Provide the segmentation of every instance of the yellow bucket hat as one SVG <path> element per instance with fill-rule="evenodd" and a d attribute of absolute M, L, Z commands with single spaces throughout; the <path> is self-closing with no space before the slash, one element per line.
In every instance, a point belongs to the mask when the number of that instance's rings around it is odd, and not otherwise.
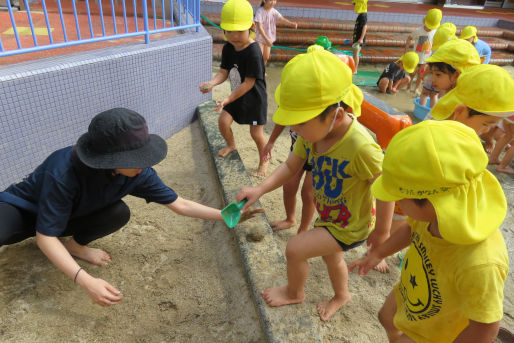
<path fill-rule="evenodd" d="M 488 158 L 479 139 L 474 130 L 456 121 L 425 121 L 404 129 L 396 134 L 388 145 L 383 161 L 382 174 L 373 184 L 371 190 L 376 198 L 385 201 L 395 201 L 406 198 L 415 199 L 427 198 L 434 207 L 437 215 L 439 232 L 445 240 L 454 244 L 473 244 L 484 240 L 500 227 L 506 215 L 507 209 L 507 202 L 501 186 L 495 177 L 487 170 Z"/>
<path fill-rule="evenodd" d="M 472 37 L 473 36 L 475 36 L 473 43 L 476 43 L 477 39 L 478 39 L 477 34 L 477 28 L 473 26 L 467 26 L 463 29 L 462 30 L 460 36 L 461 39 L 466 39 L 466 40 Z"/>
<path fill-rule="evenodd" d="M 410 51 L 401 56 L 402 57 L 398 60 L 403 62 L 403 66 L 406 72 L 410 74 L 414 72 L 415 69 L 419 62 L 419 57 L 417 53 L 413 51 Z"/>
<path fill-rule="evenodd" d="M 434 8 L 429 10 L 428 10 L 424 20 L 425 25 L 431 30 L 437 29 L 439 26 L 442 19 L 442 12 L 440 9 Z"/>
<path fill-rule="evenodd" d="M 457 27 L 452 23 L 448 22 L 440 25 L 440 26 L 435 33 L 433 39 L 432 51 L 435 51 L 437 49 L 446 42 L 450 40 L 457 39 L 456 35 Z"/>
<path fill-rule="evenodd" d="M 463 71 L 470 67 L 481 64 L 481 59 L 475 47 L 467 41 L 460 39 L 456 39 L 448 41 L 435 51 L 430 57 L 425 60 L 427 63 L 442 62 L 447 63 L 459 71 Z"/>
<path fill-rule="evenodd" d="M 354 0 L 351 2 L 355 5 L 354 9 L 355 13 L 359 13 L 358 14 L 367 12 L 367 0 Z"/>
<path fill-rule="evenodd" d="M 221 15 L 221 21 L 220 25 L 223 30 L 230 31 L 243 31 L 251 28 L 253 21 L 253 9 L 250 3 L 246 0 L 228 0 L 222 8 Z"/>
<path fill-rule="evenodd" d="M 297 55 L 284 66 L 281 76 L 281 82 L 275 92 L 275 98 L 279 106 L 273 117 L 274 122 L 280 125 L 287 126 L 303 123 L 319 115 L 329 106 L 342 101 L 351 107 L 355 116 L 360 116 L 360 108 L 363 98 L 362 91 L 352 83 L 352 71 L 343 61 L 331 52 L 325 50 L 311 49 L 306 53 Z"/>
<path fill-rule="evenodd" d="M 434 119 L 441 120 L 445 119 L 451 116 L 458 105 L 463 104 L 474 110 L 488 115 L 505 118 L 514 115 L 514 80 L 506 70 L 496 65 L 482 64 L 470 68 L 461 74 L 457 80 L 456 87 L 440 99 L 432 109 L 431 114 Z"/>

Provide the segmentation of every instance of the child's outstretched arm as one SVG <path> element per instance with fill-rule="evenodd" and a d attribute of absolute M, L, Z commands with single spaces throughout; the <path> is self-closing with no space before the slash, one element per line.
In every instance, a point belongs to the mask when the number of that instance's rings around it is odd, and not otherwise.
<path fill-rule="evenodd" d="M 223 107 L 234 101 L 242 96 L 246 93 L 253 88 L 256 80 L 255 78 L 246 77 L 244 82 L 241 83 L 238 88 L 237 88 L 226 98 L 219 102 L 215 108 L 215 110 L 219 112 L 223 109 Z"/>
<path fill-rule="evenodd" d="M 207 93 L 211 91 L 213 87 L 222 83 L 227 79 L 228 75 L 228 70 L 221 68 L 219 70 L 213 78 L 212 80 L 203 83 L 199 85 L 200 91 L 203 93 Z"/>
<path fill-rule="evenodd" d="M 279 22 L 283 23 L 289 26 L 295 28 L 293 29 L 297 29 L 298 25 L 296 22 L 293 22 L 282 16 L 282 17 L 279 18 Z"/>
<path fill-rule="evenodd" d="M 277 139 L 282 132 L 285 127 L 277 124 L 276 123 L 271 134 L 268 141 L 265 146 L 262 153 L 261 159 L 266 160 L 268 160 L 268 155 L 271 159 L 271 152 Z"/>
<path fill-rule="evenodd" d="M 271 191 L 281 186 L 294 175 L 295 175 L 304 164 L 305 160 L 292 153 L 291 153 L 286 161 L 276 168 L 271 175 L 270 175 L 258 185 L 253 187 L 246 187 L 240 190 L 236 197 L 236 201 L 240 202 L 244 199 L 247 199 L 247 202 L 243 208 L 243 212 L 245 210 L 258 200 L 262 195 Z"/>
<path fill-rule="evenodd" d="M 466 343 L 470 342 L 477 343 L 486 343 L 493 342 L 497 336 L 500 325 L 499 321 L 491 323 L 482 323 L 471 320 L 469 320 L 469 324 L 459 335 L 454 341 L 454 343 Z"/>
<path fill-rule="evenodd" d="M 196 202 L 179 197 L 173 202 L 165 205 L 167 207 L 176 213 L 182 215 L 190 217 L 203 219 L 208 220 L 216 220 L 220 221 L 223 220 L 221 213 L 221 210 L 206 206 Z M 262 213 L 265 211 L 261 208 L 257 209 L 251 209 L 247 211 L 243 210 L 239 223 L 249 219 L 253 217 L 258 213 Z"/>
<path fill-rule="evenodd" d="M 367 256 L 352 263 L 349 267 L 350 272 L 357 268 L 359 275 L 365 275 L 381 261 L 386 257 L 391 255 L 405 248 L 410 245 L 411 227 L 406 223 L 405 223 L 399 227 L 398 230 L 383 243 L 370 252 Z"/>

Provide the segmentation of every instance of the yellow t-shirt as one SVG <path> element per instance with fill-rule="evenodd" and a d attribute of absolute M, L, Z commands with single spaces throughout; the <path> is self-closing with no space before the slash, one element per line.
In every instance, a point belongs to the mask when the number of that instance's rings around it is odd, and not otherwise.
<path fill-rule="evenodd" d="M 314 225 L 327 227 L 337 240 L 349 244 L 366 239 L 373 228 L 375 223 L 375 211 L 374 200 L 370 191 L 371 185 L 368 180 L 381 171 L 383 156 L 382 150 L 363 126 L 355 118 L 343 137 L 325 152 L 321 154 L 314 151 L 312 144 L 299 137 L 294 146 L 293 151 L 299 157 L 307 160 L 313 167 L 312 171 L 315 202 L 319 216 Z"/>
<path fill-rule="evenodd" d="M 367 0 L 354 0 L 353 2 L 355 6 L 354 11 L 358 14 L 367 12 Z"/>
<path fill-rule="evenodd" d="M 468 325 L 468 319 L 483 323 L 491 323 L 501 320 L 503 313 L 503 290 L 508 271 L 508 257 L 505 242 L 499 229 L 482 242 L 470 245 L 456 245 L 431 235 L 427 228 L 429 223 L 416 221 L 409 218 L 408 223 L 411 227 L 411 244 L 405 256 L 400 281 L 395 288 L 396 301 L 398 308 L 394 318 L 395 326 L 418 343 L 433 343 L 452 342 Z"/>

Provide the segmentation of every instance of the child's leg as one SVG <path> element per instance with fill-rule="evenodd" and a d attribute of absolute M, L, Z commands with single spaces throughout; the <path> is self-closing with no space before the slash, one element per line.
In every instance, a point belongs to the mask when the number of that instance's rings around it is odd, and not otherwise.
<path fill-rule="evenodd" d="M 300 225 L 298 229 L 298 233 L 306 231 L 310 225 L 315 211 L 315 206 L 313 194 L 313 188 L 312 171 L 306 171 L 304 180 L 301 191 L 302 205 L 302 214 L 301 221 Z"/>
<path fill-rule="evenodd" d="M 430 107 L 433 108 L 433 106 L 437 103 L 438 99 L 438 93 L 436 92 L 431 91 L 430 94 Z"/>
<path fill-rule="evenodd" d="M 220 132 L 226 142 L 226 147 L 218 151 L 218 155 L 221 157 L 225 157 L 232 151 L 236 150 L 236 147 L 234 138 L 233 133 L 231 129 L 231 125 L 233 121 L 232 117 L 229 113 L 222 109 L 218 122 Z"/>
<path fill-rule="evenodd" d="M 489 130 L 488 132 L 480 134 L 479 137 L 485 142 L 484 147 L 487 153 L 491 154 L 493 149 L 494 145 L 495 136 L 497 135 L 497 131 L 502 131 L 496 125 L 495 127 Z M 499 140 L 500 136 L 495 140 Z"/>
<path fill-rule="evenodd" d="M 332 286 L 335 294 L 329 301 L 318 303 L 317 307 L 321 320 L 326 321 L 331 318 L 336 311 L 352 299 L 348 289 L 348 270 L 347 265 L 343 257 L 343 252 L 340 251 L 332 254 L 323 256 L 323 259 L 326 263 Z"/>
<path fill-rule="evenodd" d="M 271 288 L 261 291 L 261 295 L 268 305 L 273 306 L 279 306 L 303 302 L 305 299 L 304 287 L 309 271 L 308 259 L 314 257 L 328 255 L 341 251 L 341 247 L 325 228 L 316 227 L 315 228 L 297 235 L 289 239 L 286 249 L 287 269 L 288 284 L 283 286 Z"/>
<path fill-rule="evenodd" d="M 490 155 L 489 162 L 491 164 L 496 164 L 500 163 L 499 158 L 499 156 L 503 150 L 506 145 L 512 140 L 514 133 L 514 124 L 504 122 L 504 128 L 505 134 L 497 141 Z"/>
<path fill-rule="evenodd" d="M 360 48 L 358 49 L 353 49 L 353 57 L 355 64 L 355 69 L 354 74 L 357 74 L 358 68 L 360 57 L 359 58 L 359 53 L 361 49 Z"/>
<path fill-rule="evenodd" d="M 258 150 L 259 162 L 258 169 L 256 173 L 257 176 L 266 176 L 267 170 L 269 164 L 269 160 L 262 159 L 262 153 L 267 142 L 266 138 L 264 136 L 263 132 L 264 125 L 250 125 L 250 133 L 252 138 L 256 144 Z"/>
<path fill-rule="evenodd" d="M 407 89 L 412 92 L 412 85 L 414 78 L 416 75 L 418 68 L 417 66 L 416 69 L 413 73 L 409 74 L 410 79 L 408 83 Z"/>
<path fill-rule="evenodd" d="M 411 78 L 408 75 L 398 81 L 397 82 L 395 86 L 393 86 L 396 90 L 400 90 L 405 87 L 409 84 Z"/>
<path fill-rule="evenodd" d="M 271 48 L 271 46 L 265 45 L 264 45 L 262 50 L 263 52 L 263 57 L 265 66 L 270 58 Z"/>
<path fill-rule="evenodd" d="M 496 171 L 514 175 L 514 169 L 510 167 L 510 164 L 514 158 L 514 147 L 511 147 L 505 154 L 503 158 L 496 169 Z"/>
<path fill-rule="evenodd" d="M 402 336 L 402 332 L 395 327 L 393 321 L 394 316 L 397 310 L 396 298 L 395 297 L 394 288 L 389 294 L 386 299 L 382 307 L 379 312 L 378 317 L 379 321 L 384 328 L 388 337 L 390 343 L 395 342 Z"/>
<path fill-rule="evenodd" d="M 418 65 L 417 74 L 416 84 L 415 88 L 414 93 L 420 93 L 420 88 L 423 82 L 424 76 L 423 77 L 424 68 L 424 64 L 422 65 Z"/>
<path fill-rule="evenodd" d="M 379 80 L 378 85 L 379 90 L 383 93 L 387 93 L 386 92 L 389 86 L 390 80 L 388 78 L 384 77 Z"/>
<path fill-rule="evenodd" d="M 277 231 L 289 228 L 296 225 L 295 211 L 296 209 L 296 196 L 299 186 L 303 172 L 303 169 L 300 169 L 290 180 L 283 185 L 283 201 L 286 214 L 286 220 L 276 221 L 272 222 L 271 225 L 273 231 Z"/>

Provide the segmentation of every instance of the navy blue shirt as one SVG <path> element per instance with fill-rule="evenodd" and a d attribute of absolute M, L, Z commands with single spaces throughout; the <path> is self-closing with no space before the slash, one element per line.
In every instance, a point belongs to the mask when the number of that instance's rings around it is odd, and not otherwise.
<path fill-rule="evenodd" d="M 122 175 L 110 176 L 103 172 L 88 168 L 72 160 L 72 147 L 67 147 L 54 152 L 32 173 L 19 183 L 9 186 L 4 192 L 0 192 L 0 200 L 37 214 L 36 231 L 49 236 L 59 236 L 65 229 L 70 219 L 90 214 L 116 202 L 128 194 L 145 199 L 148 202 L 154 202 L 162 204 L 170 204 L 179 197 L 174 191 L 163 183 L 153 168 L 146 168 L 138 175 L 134 177 L 127 177 Z"/>

